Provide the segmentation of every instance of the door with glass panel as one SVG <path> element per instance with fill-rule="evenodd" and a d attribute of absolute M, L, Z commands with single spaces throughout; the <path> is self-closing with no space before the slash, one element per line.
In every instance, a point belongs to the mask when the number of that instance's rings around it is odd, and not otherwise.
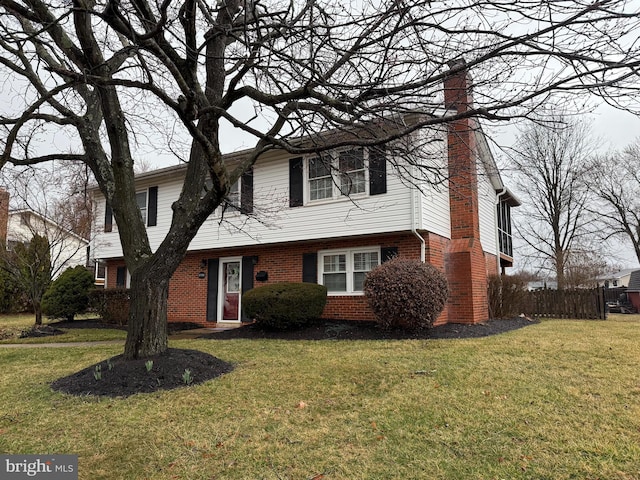
<path fill-rule="evenodd" d="M 220 265 L 219 298 L 219 313 L 218 318 L 224 321 L 240 321 L 241 297 L 240 299 L 241 279 L 241 259 L 230 259 L 228 260 L 221 260 Z"/>

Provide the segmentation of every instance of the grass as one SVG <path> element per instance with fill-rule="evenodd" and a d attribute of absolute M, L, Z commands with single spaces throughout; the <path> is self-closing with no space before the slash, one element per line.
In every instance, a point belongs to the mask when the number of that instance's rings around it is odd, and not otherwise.
<path fill-rule="evenodd" d="M 79 479 L 485 479 L 640 479 L 640 316 L 629 316 L 617 321 L 547 321 L 499 336 L 469 340 L 321 342 L 262 340 L 180 340 L 171 346 L 203 350 L 237 365 L 232 373 L 213 381 L 173 391 L 118 399 L 76 398 L 52 392 L 47 383 L 121 352 L 119 345 L 28 350 L 0 349 L 0 451 L 7 453 L 68 453 L 79 454 Z"/>
<path fill-rule="evenodd" d="M 0 345 L 9 343 L 28 344 L 79 342 L 118 340 L 124 340 L 127 332 L 117 329 L 62 329 L 65 333 L 58 335 L 42 337 L 19 338 L 20 333 L 24 330 L 28 329 L 34 325 L 34 314 L 16 314 L 14 315 L 0 315 Z M 49 321 L 45 319 L 42 324 L 48 325 Z"/>

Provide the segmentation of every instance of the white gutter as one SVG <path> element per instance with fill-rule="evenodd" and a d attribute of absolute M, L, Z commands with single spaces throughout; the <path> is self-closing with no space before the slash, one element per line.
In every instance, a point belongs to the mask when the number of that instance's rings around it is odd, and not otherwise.
<path fill-rule="evenodd" d="M 422 211 L 420 199 L 420 188 L 412 184 L 411 195 L 411 232 L 417 237 L 420 242 L 420 259 L 423 264 L 426 258 L 426 241 L 418 231 L 416 225 L 416 214 L 419 213 L 420 223 L 421 225 Z M 414 164 L 412 167 L 412 175 L 413 179 L 419 178 L 414 174 L 417 168 Z M 418 201 L 417 207 L 416 205 L 416 201 Z"/>

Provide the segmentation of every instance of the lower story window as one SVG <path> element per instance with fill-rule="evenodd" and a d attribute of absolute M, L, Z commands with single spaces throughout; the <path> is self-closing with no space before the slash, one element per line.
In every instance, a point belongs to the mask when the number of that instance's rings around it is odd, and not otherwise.
<path fill-rule="evenodd" d="M 377 247 L 374 248 L 342 250 L 338 251 L 329 251 L 319 252 L 320 282 L 326 286 L 329 293 L 339 294 L 340 293 L 362 293 L 364 280 L 367 272 L 372 269 L 380 263 L 380 249 Z"/>

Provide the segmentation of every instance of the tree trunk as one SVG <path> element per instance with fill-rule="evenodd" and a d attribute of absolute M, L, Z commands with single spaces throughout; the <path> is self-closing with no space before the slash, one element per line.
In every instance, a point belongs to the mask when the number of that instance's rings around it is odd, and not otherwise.
<path fill-rule="evenodd" d="M 147 357 L 167 351 L 168 345 L 167 310 L 169 278 L 159 278 L 163 275 L 155 275 L 149 269 L 141 268 L 138 272 L 132 274 L 130 296 L 130 307 L 127 336 L 125 345 L 124 356 L 128 360 Z"/>
<path fill-rule="evenodd" d="M 42 325 L 42 315 L 43 317 L 41 304 L 38 302 L 33 302 L 33 307 L 35 315 L 35 325 L 39 326 Z"/>

